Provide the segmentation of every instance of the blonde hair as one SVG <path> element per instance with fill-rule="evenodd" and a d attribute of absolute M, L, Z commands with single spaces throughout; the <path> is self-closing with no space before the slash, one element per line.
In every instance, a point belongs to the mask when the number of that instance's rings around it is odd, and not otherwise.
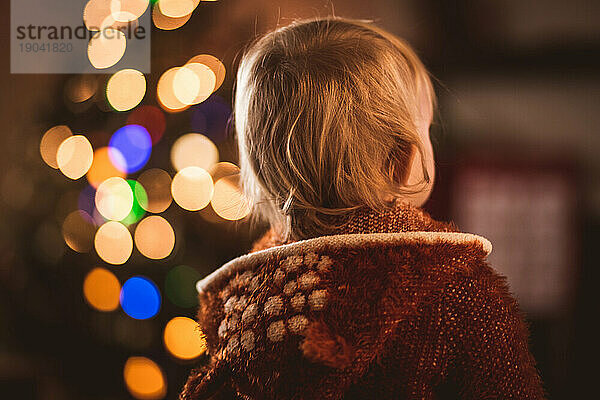
<path fill-rule="evenodd" d="M 269 33 L 255 41 L 243 56 L 237 74 L 234 115 L 239 147 L 242 185 L 257 214 L 267 220 L 282 237 L 300 239 L 327 233 L 332 230 L 329 216 L 343 214 L 364 206 L 380 211 L 391 206 L 391 199 L 418 192 L 403 185 L 415 150 L 421 154 L 425 185 L 429 182 L 422 143 L 417 128 L 417 121 L 423 114 L 421 96 L 426 95 L 433 110 L 435 94 L 427 71 L 415 53 L 406 42 L 384 30 L 363 21 L 329 17 L 296 22 Z"/>

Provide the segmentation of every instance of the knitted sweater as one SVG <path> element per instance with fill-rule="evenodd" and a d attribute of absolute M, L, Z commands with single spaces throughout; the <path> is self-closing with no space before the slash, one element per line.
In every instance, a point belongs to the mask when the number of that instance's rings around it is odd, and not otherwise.
<path fill-rule="evenodd" d="M 542 399 L 544 394 L 534 360 L 528 349 L 527 329 L 517 303 L 509 293 L 506 281 L 485 262 L 492 246 L 488 240 L 476 235 L 458 232 L 455 225 L 435 221 L 421 209 L 401 205 L 386 213 L 354 212 L 333 235 L 283 244 L 270 232 L 255 245 L 254 252 L 232 260 L 199 283 L 199 323 L 208 343 L 209 361 L 192 372 L 181 394 L 182 400 L 213 399 Z"/>

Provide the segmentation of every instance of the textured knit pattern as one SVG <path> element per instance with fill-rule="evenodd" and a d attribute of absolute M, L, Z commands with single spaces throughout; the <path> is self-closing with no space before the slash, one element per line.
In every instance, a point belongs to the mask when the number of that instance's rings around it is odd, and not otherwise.
<path fill-rule="evenodd" d="M 485 261 L 486 253 L 481 244 L 473 241 L 455 242 L 366 242 L 355 241 L 347 246 L 324 246 L 319 252 L 309 251 L 300 243 L 283 253 L 274 251 L 266 256 L 245 259 L 242 268 L 222 275 L 200 294 L 199 324 L 207 338 L 211 361 L 192 372 L 181 395 L 182 399 L 538 399 L 544 398 L 541 382 L 527 344 L 527 331 L 523 317 L 505 282 Z M 388 213 L 356 212 L 346 221 L 337 233 L 362 233 L 420 231 L 455 232 L 456 226 L 434 221 L 422 210 L 400 205 Z M 270 232 L 255 246 L 254 251 L 281 242 Z"/>
<path fill-rule="evenodd" d="M 322 311 L 327 302 L 327 290 L 321 286 L 320 273 L 328 269 L 332 262 L 327 256 L 321 257 L 314 253 L 285 257 L 272 275 L 257 274 L 250 270 L 239 273 L 221 290 L 219 296 L 223 304 L 223 317 L 217 331 L 219 339 L 216 356 L 221 359 L 242 356 L 250 359 L 259 356 L 272 344 L 283 341 L 288 335 L 302 335 L 309 321 L 305 314 Z M 277 294 L 266 296 L 261 288 L 270 287 L 277 291 Z"/>

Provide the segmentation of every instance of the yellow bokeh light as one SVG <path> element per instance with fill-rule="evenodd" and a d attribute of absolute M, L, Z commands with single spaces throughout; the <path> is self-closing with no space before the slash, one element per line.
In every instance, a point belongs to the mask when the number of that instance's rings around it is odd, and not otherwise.
<path fill-rule="evenodd" d="M 173 18 L 166 16 L 161 13 L 160 9 L 156 3 L 152 10 L 152 19 L 155 26 L 160 29 L 165 30 L 172 30 L 177 29 L 184 25 L 191 17 L 191 13 L 183 17 L 179 18 Z"/>
<path fill-rule="evenodd" d="M 69 178 L 75 180 L 85 175 L 91 166 L 93 161 L 93 150 L 89 141 L 85 136 L 79 135 L 69 137 L 62 142 L 58 148 L 56 155 L 57 163 L 58 167 L 63 174 Z"/>
<path fill-rule="evenodd" d="M 62 232 L 65 243 L 73 250 L 82 253 L 88 252 L 92 249 L 96 227 L 92 217 L 85 212 L 80 210 L 78 210 L 71 213 L 66 217 L 62 227 Z"/>
<path fill-rule="evenodd" d="M 221 61 L 217 58 L 211 55 L 207 54 L 201 54 L 196 56 L 195 56 L 188 61 L 188 64 L 197 63 L 202 64 L 206 66 L 211 69 L 214 74 L 216 79 L 215 86 L 213 91 L 217 91 L 224 81 L 226 73 L 225 67 Z"/>
<path fill-rule="evenodd" d="M 214 193 L 211 202 L 212 207 L 217 214 L 222 218 L 228 220 L 238 220 L 244 218 L 249 214 L 251 209 L 249 203 L 239 186 L 239 175 L 234 175 L 222 178 L 217 181 L 214 186 Z"/>
<path fill-rule="evenodd" d="M 95 196 L 95 203 L 97 209 L 104 218 L 111 220 L 120 221 L 127 217 L 133 206 L 134 196 L 131 188 L 127 181 L 119 177 L 111 177 L 100 184 L 97 189 Z"/>
<path fill-rule="evenodd" d="M 104 28 L 110 27 L 117 28 L 126 27 L 129 22 L 137 20 L 145 11 L 148 8 L 149 0 L 90 0 L 83 9 L 83 20 L 86 27 L 91 31 L 99 31 Z"/>
<path fill-rule="evenodd" d="M 146 80 L 144 76 L 141 72 L 134 69 L 123 69 L 112 75 L 107 84 L 106 92 L 106 96 L 109 103 L 116 111 L 127 111 L 137 106 L 142 100 L 146 92 Z"/>
<path fill-rule="evenodd" d="M 172 181 L 171 190 L 173 198 L 177 204 L 185 210 L 194 211 L 201 210 L 209 204 L 213 194 L 213 182 L 209 173 L 202 168 L 193 166 L 182 169 L 176 174 Z"/>
<path fill-rule="evenodd" d="M 96 251 L 100 258 L 109 264 L 118 265 L 124 264 L 130 258 L 133 248 L 133 241 L 130 233 L 124 225 L 116 221 L 109 221 L 104 224 L 97 230 L 94 241 Z"/>
<path fill-rule="evenodd" d="M 92 65 L 97 69 L 106 69 L 118 63 L 124 55 L 126 47 L 126 38 L 123 32 L 117 29 L 111 28 L 106 28 L 99 32 L 96 33 L 89 42 L 87 51 L 88 57 Z"/>
<path fill-rule="evenodd" d="M 186 104 L 197 104 L 206 100 L 214 91 L 216 83 L 216 77 L 213 71 L 206 65 L 198 63 L 188 63 L 177 71 L 174 80 L 174 92 L 180 101 Z"/>
<path fill-rule="evenodd" d="M 172 18 L 179 18 L 184 17 L 191 14 L 198 5 L 201 0 L 160 0 L 158 3 L 161 13 L 166 16 Z"/>
<path fill-rule="evenodd" d="M 84 281 L 83 290 L 85 300 L 95 309 L 106 312 L 115 310 L 119 305 L 120 290 L 121 286 L 116 276 L 111 272 L 103 268 L 95 268 L 88 273 Z"/>
<path fill-rule="evenodd" d="M 180 136 L 172 146 L 170 155 L 172 164 L 175 169 L 179 171 L 187 167 L 194 166 L 200 167 L 206 170 L 210 170 L 218 161 L 219 155 L 217 147 L 210 139 L 203 135 L 195 133 L 191 133 Z"/>
<path fill-rule="evenodd" d="M 230 162 L 217 162 L 209 171 L 215 183 L 220 179 L 227 176 L 236 175 L 240 173 L 240 168 L 236 165 Z"/>
<path fill-rule="evenodd" d="M 135 244 L 141 254 L 151 259 L 163 259 L 170 255 L 174 247 L 175 241 L 175 235 L 172 227 L 168 221 L 162 217 L 154 215 L 144 218 L 137 226 L 134 235 Z"/>
<path fill-rule="evenodd" d="M 145 171 L 139 176 L 138 181 L 146 191 L 147 197 L 147 204 L 140 204 L 146 211 L 154 213 L 160 213 L 166 210 L 170 205 L 172 201 L 171 188 L 171 177 L 166 171 L 159 169 L 150 169 Z"/>
<path fill-rule="evenodd" d="M 94 0 L 90 0 L 84 8 L 83 13 L 83 21 L 87 28 L 91 31 L 98 31 L 104 27 L 112 13 L 111 8 L 111 1 Z"/>
<path fill-rule="evenodd" d="M 232 163 L 228 162 L 219 162 L 212 167 L 209 172 L 214 182 L 218 181 L 222 178 L 234 175 L 237 175 L 241 172 L 238 166 Z M 211 203 L 205 208 L 199 211 L 200 216 L 207 221 L 213 223 L 220 223 L 224 221 L 224 219 L 216 213 Z"/>
<path fill-rule="evenodd" d="M 173 92 L 176 98 L 182 103 L 188 105 L 194 104 L 194 102 L 200 90 L 200 80 L 196 73 L 191 69 L 186 67 L 178 68 L 173 79 Z"/>
<path fill-rule="evenodd" d="M 176 112 L 183 111 L 190 106 L 180 101 L 175 94 L 174 89 L 174 82 L 177 71 L 182 67 L 174 67 L 164 72 L 158 81 L 157 90 L 157 97 L 161 106 L 167 111 L 172 112 Z"/>
<path fill-rule="evenodd" d="M 148 7 L 150 0 L 111 0 L 110 4 L 110 8 L 112 17 L 117 21 L 122 22 L 128 22 L 133 21 L 137 19 L 142 16 Z"/>
<path fill-rule="evenodd" d="M 196 358 L 204 353 L 207 348 L 204 336 L 197 323 L 192 319 L 185 317 L 175 317 L 169 321 L 165 327 L 163 338 L 166 349 L 174 356 L 180 359 L 189 360 Z"/>
<path fill-rule="evenodd" d="M 162 371 L 158 365 L 153 361 L 145 357 L 130 357 L 126 362 L 124 368 L 124 378 L 126 386 L 131 395 L 137 399 L 146 400 L 152 400 L 161 399 L 166 395 L 167 387 L 166 380 Z"/>
<path fill-rule="evenodd" d="M 95 151 L 92 164 L 86 175 L 88 181 L 95 189 L 103 182 L 109 178 L 114 177 L 126 178 L 126 173 L 115 167 L 109 156 L 109 147 L 104 147 Z M 112 151 L 113 155 L 118 154 L 118 150 L 114 149 Z"/>
<path fill-rule="evenodd" d="M 58 170 L 57 156 L 57 152 L 60 145 L 63 141 L 73 135 L 69 127 L 65 125 L 59 125 L 53 127 L 46 131 L 41 140 L 40 145 L 40 153 L 44 161 L 51 167 Z"/>

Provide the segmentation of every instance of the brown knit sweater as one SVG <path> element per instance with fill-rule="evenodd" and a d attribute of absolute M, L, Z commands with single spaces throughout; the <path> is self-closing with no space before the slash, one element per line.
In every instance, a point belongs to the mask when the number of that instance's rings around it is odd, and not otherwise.
<path fill-rule="evenodd" d="M 454 225 L 435 221 L 425 211 L 408 206 L 400 206 L 386 213 L 356 212 L 332 235 L 281 245 L 270 232 L 257 243 L 253 252 L 228 263 L 200 283 L 199 325 L 207 337 L 210 361 L 192 372 L 181 394 L 182 399 L 541 399 L 544 394 L 534 360 L 528 349 L 526 324 L 516 302 L 509 293 L 506 281 L 485 262 L 492 245 L 483 237 L 458 232 Z"/>

